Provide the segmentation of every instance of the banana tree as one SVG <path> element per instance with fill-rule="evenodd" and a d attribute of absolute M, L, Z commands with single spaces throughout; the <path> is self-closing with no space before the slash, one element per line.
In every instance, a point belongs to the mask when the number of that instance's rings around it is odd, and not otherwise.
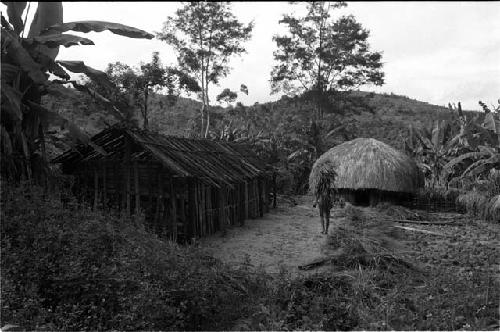
<path fill-rule="evenodd" d="M 416 128 L 410 125 L 409 130 L 409 135 L 405 142 L 405 150 L 417 160 L 417 163 L 425 175 L 426 180 L 428 185 L 432 187 L 442 185 L 445 180 L 442 173 L 444 165 L 457 153 L 458 145 L 458 141 L 457 137 L 453 132 L 452 127 L 448 121 L 443 120 L 441 121 L 435 121 L 432 130 L 425 128 Z"/>
<path fill-rule="evenodd" d="M 97 21 L 83 21 L 63 23 L 63 2 L 39 2 L 30 28 L 26 31 L 26 18 L 33 3 L 21 2 L 3 2 L 7 9 L 8 20 L 1 14 L 1 119 L 0 124 L 1 146 L 1 175 L 13 181 L 28 180 L 43 183 L 47 180 L 48 170 L 45 149 L 45 131 L 50 122 L 55 122 L 68 128 L 70 137 L 78 142 L 89 143 L 88 136 L 79 128 L 66 119 L 40 105 L 42 95 L 58 92 L 55 85 L 71 83 L 75 87 L 91 94 L 106 105 L 119 118 L 123 117 L 125 111 L 97 93 L 71 79 L 67 71 L 75 73 L 84 73 L 92 79 L 104 82 L 112 89 L 112 84 L 104 73 L 89 67 L 80 61 L 55 61 L 60 46 L 69 47 L 77 45 L 94 45 L 90 39 L 66 33 L 67 31 L 88 32 L 101 32 L 106 30 L 116 34 L 132 38 L 144 38 L 151 39 L 155 36 L 142 30 L 116 23 Z M 49 80 L 49 74 L 53 75 L 59 79 Z M 93 147 L 98 151 L 104 153 L 98 146 Z"/>
<path fill-rule="evenodd" d="M 449 161 L 444 167 L 445 171 L 449 173 L 458 170 L 459 175 L 455 177 L 455 181 L 467 178 L 472 179 L 487 176 L 493 169 L 500 170 L 500 99 L 497 106 L 493 106 L 493 111 L 483 102 L 479 102 L 485 112 L 482 124 L 474 123 L 474 128 L 477 129 L 475 136 L 477 145 L 468 146 L 471 150 Z"/>

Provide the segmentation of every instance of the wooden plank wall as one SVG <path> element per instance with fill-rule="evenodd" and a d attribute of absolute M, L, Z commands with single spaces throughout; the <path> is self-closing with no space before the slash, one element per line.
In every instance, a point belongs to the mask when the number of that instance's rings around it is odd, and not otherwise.
<path fill-rule="evenodd" d="M 272 183 L 262 177 L 234 184 L 218 187 L 209 186 L 194 178 L 173 177 L 159 165 L 146 162 L 124 163 L 118 167 L 116 162 L 109 161 L 90 164 L 82 164 L 75 171 L 81 199 L 91 203 L 93 208 L 105 211 L 118 210 L 122 216 L 138 218 L 143 215 L 146 222 L 146 227 L 162 237 L 181 242 L 208 235 L 234 225 L 243 225 L 245 220 L 262 217 L 264 213 L 269 211 L 269 194 Z"/>

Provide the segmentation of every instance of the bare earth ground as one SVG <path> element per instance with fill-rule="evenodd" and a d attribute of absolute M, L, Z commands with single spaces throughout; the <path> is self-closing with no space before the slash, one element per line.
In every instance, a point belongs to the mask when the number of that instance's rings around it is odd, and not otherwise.
<path fill-rule="evenodd" d="M 306 273 L 298 270 L 298 266 L 309 262 L 321 256 L 321 246 L 326 238 L 321 233 L 318 211 L 312 207 L 312 196 L 300 196 L 295 198 L 297 205 L 292 204 L 288 201 L 278 201 L 278 207 L 272 210 L 261 219 L 247 220 L 244 226 L 235 226 L 229 229 L 226 235 L 217 234 L 200 240 L 200 246 L 213 256 L 232 265 L 248 264 L 265 269 L 268 273 L 277 273 L 283 268 L 294 274 Z M 405 225 L 416 229 L 425 230 L 441 234 L 441 236 L 410 231 L 405 231 L 407 239 L 413 242 L 413 251 L 412 258 L 427 266 L 435 265 L 448 266 L 461 272 L 476 271 L 481 270 L 499 279 L 500 237 L 500 224 L 489 224 L 477 222 L 472 223 L 465 217 L 459 217 L 464 218 L 465 224 L 455 226 L 417 225 Z M 333 208 L 330 233 L 335 232 L 335 225 L 343 220 L 339 218 L 340 210 Z M 448 222 L 453 215 L 442 214 L 443 218 Z"/>
<path fill-rule="evenodd" d="M 287 202 L 278 202 L 278 207 L 265 214 L 263 218 L 245 221 L 245 225 L 241 227 L 237 226 L 230 228 L 225 236 L 218 234 L 200 240 L 200 246 L 206 249 L 211 255 L 224 261 L 235 265 L 249 263 L 255 267 L 261 267 L 271 273 L 279 272 L 280 268 L 285 268 L 291 272 L 297 270 L 297 266 L 312 260 L 320 256 L 320 248 L 325 236 L 321 234 L 321 228 L 317 210 L 312 207 L 312 197 L 308 196 L 298 197 L 296 207 Z"/>

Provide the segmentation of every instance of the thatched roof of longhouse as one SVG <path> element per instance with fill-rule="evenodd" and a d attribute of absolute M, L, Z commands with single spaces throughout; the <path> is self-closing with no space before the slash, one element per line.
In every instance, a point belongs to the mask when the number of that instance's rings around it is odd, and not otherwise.
<path fill-rule="evenodd" d="M 70 169 L 76 165 L 97 162 L 101 160 L 116 161 L 119 166 L 124 158 L 126 139 L 131 143 L 131 161 L 138 161 L 142 162 L 155 161 L 159 163 L 174 176 L 199 178 L 204 183 L 215 186 L 230 185 L 265 175 L 265 166 L 249 148 L 240 144 L 215 141 L 207 139 L 190 139 L 163 135 L 142 130 L 121 127 L 117 125 L 109 128 L 95 135 L 90 140 L 94 147 L 82 144 L 64 153 L 53 160 L 54 163 L 62 163 L 66 169 Z"/>
<path fill-rule="evenodd" d="M 414 161 L 408 156 L 400 152 L 388 145 L 372 138 L 357 138 L 334 147 L 322 155 L 315 163 L 311 172 L 309 180 L 310 189 L 314 190 L 320 177 L 321 170 L 333 168 L 337 174 L 337 177 L 333 184 L 336 188 L 343 189 L 375 189 L 396 192 L 414 193 L 416 190 L 424 185 L 423 176 Z"/>

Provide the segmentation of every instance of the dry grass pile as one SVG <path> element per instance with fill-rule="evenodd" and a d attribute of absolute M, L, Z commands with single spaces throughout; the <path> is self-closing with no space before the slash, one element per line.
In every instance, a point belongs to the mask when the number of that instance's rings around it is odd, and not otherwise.
<path fill-rule="evenodd" d="M 322 249 L 324 255 L 334 258 L 332 261 L 335 265 L 347 268 L 360 266 L 382 267 L 386 268 L 400 266 L 411 267 L 411 264 L 402 258 L 402 253 L 407 250 L 405 244 L 401 239 L 402 237 L 401 230 L 395 227 L 394 223 L 387 221 L 387 217 L 373 210 L 369 211 L 349 205 L 344 209 L 346 217 L 344 222 L 334 229 L 328 237 L 326 242 Z"/>
<path fill-rule="evenodd" d="M 496 195 L 492 197 L 487 197 L 484 193 L 474 190 L 465 194 L 461 195 L 457 198 L 457 202 L 465 207 L 467 211 L 470 215 L 478 217 L 485 220 L 496 221 L 500 221 L 500 195 Z"/>
<path fill-rule="evenodd" d="M 432 214 L 425 211 L 419 210 L 415 210 L 409 209 L 399 205 L 395 205 L 383 202 L 383 203 L 378 204 L 376 208 L 378 212 L 382 213 L 388 216 L 393 220 L 401 220 L 424 221 L 432 221 L 436 220 L 436 216 Z"/>

